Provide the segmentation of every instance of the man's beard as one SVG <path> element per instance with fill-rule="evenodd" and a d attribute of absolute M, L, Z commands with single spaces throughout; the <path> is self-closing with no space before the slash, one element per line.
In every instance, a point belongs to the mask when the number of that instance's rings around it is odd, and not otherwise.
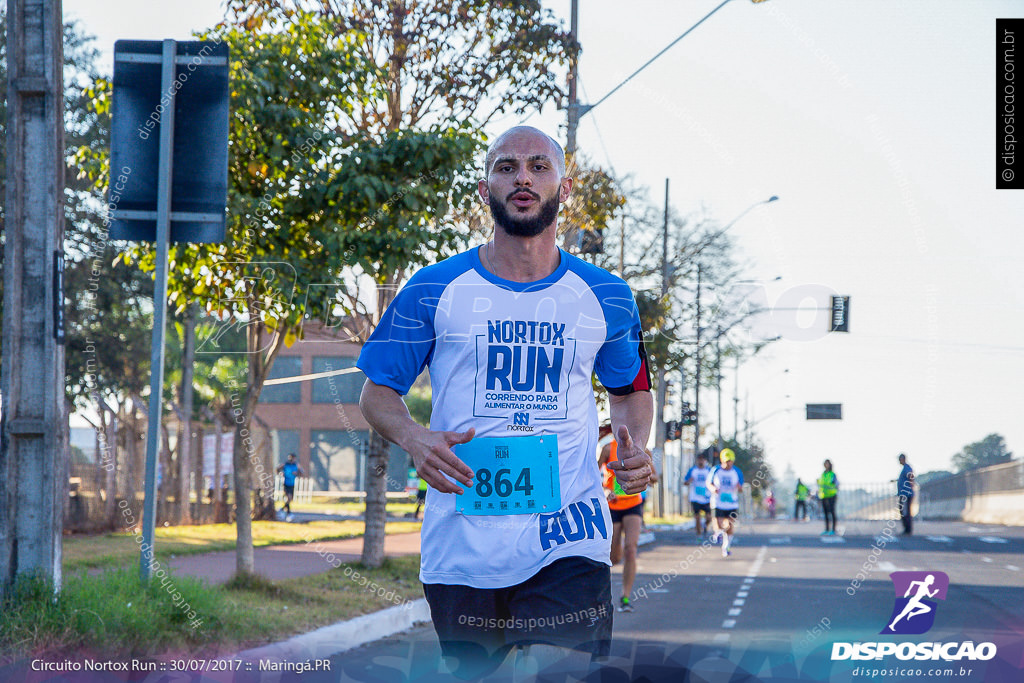
<path fill-rule="evenodd" d="M 556 219 L 559 208 L 558 194 L 553 195 L 549 200 L 542 203 L 539 211 L 534 218 L 518 218 L 511 215 L 505 205 L 491 193 L 488 202 L 495 224 L 503 229 L 509 236 L 532 237 L 539 234 Z"/>

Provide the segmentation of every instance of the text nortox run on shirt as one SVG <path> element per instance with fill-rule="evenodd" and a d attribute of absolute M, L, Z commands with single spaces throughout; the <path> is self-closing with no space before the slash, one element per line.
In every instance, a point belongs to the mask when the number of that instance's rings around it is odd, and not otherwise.
<path fill-rule="evenodd" d="M 565 343 L 565 323 L 528 321 L 493 320 L 487 322 L 487 370 L 485 387 L 487 391 L 546 392 L 558 392 Z M 531 400 L 523 397 L 523 401 Z"/>

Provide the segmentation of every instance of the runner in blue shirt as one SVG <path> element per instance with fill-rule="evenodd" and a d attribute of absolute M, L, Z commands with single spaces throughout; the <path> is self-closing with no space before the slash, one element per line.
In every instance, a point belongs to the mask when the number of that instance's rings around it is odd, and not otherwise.
<path fill-rule="evenodd" d="M 522 651 L 522 664 L 562 659 L 581 664 L 609 652 L 612 615 L 610 575 L 611 518 L 594 457 L 598 439 L 598 418 L 591 380 L 594 374 L 606 388 L 619 461 L 610 465 L 625 494 L 639 494 L 651 481 L 652 463 L 645 449 L 654 416 L 638 309 L 627 283 L 557 247 L 557 211 L 570 195 L 574 179 L 565 176 L 565 155 L 558 143 L 537 129 L 521 125 L 499 136 L 487 152 L 478 194 L 490 207 L 495 226 L 492 242 L 419 270 L 401 289 L 362 350 L 357 365 L 367 376 L 359 406 L 372 428 L 411 455 L 419 475 L 429 484 L 421 534 L 421 579 L 443 655 L 458 663 L 454 675 L 476 680 L 496 669 L 513 647 Z M 424 369 L 430 370 L 432 409 L 429 429 L 414 422 L 401 398 Z"/>
<path fill-rule="evenodd" d="M 281 510 L 286 513 L 286 521 L 292 521 L 292 515 L 290 505 L 294 495 L 294 487 L 296 476 L 305 476 L 305 471 L 297 464 L 295 452 L 288 455 L 287 462 L 279 465 L 276 471 L 283 474 L 284 480 L 284 487 L 285 503 Z"/>
<path fill-rule="evenodd" d="M 685 475 L 684 482 L 689 488 L 689 497 L 695 521 L 695 531 L 698 541 L 709 532 L 711 512 L 709 492 L 707 486 L 707 480 L 711 473 L 706 455 L 702 453 L 697 456 L 696 464 L 689 469 Z"/>

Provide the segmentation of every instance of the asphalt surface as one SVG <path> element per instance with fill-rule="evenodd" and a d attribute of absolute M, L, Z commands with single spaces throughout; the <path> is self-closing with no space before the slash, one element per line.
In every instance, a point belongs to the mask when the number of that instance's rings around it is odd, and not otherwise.
<path fill-rule="evenodd" d="M 860 681 L 939 681 L 999 683 L 1024 683 L 1024 528 L 918 521 L 913 537 L 900 537 L 897 522 L 846 522 L 835 537 L 820 537 L 820 522 L 765 521 L 741 523 L 731 557 L 722 557 L 720 547 L 696 538 L 691 528 L 657 528 L 654 541 L 641 546 L 633 595 L 634 613 L 615 613 L 611 657 L 590 672 L 576 665 L 554 665 L 525 680 L 564 681 L 668 681 L 690 683 L 825 681 L 840 683 Z M 67 681 L 168 681 L 254 683 L 333 683 L 339 681 L 395 683 L 457 680 L 443 663 L 432 627 L 426 625 L 352 649 L 340 641 L 336 653 L 292 657 L 286 662 L 259 662 L 234 670 L 145 674 L 140 672 L 64 673 L 17 670 L 0 670 L 0 680 Z M 890 574 L 902 571 L 943 572 L 950 578 L 946 599 L 935 601 L 934 624 L 921 635 L 879 635 L 892 616 L 897 595 Z M 835 659 L 837 644 L 866 642 L 901 644 L 952 643 L 957 655 L 963 643 L 993 643 L 990 660 L 901 660 L 897 654 L 861 660 Z M 280 554 L 280 566 L 308 572 L 320 570 L 325 561 L 310 548 L 294 547 L 268 551 Z M 499 670 L 469 680 L 512 681 L 511 655 Z M 396 536 L 404 552 L 418 551 L 418 534 Z M 621 596 L 621 568 L 613 568 L 613 599 Z M 219 564 L 234 566 L 232 553 Z M 357 549 L 337 547 L 339 554 Z"/>
<path fill-rule="evenodd" d="M 822 538 L 818 522 L 765 521 L 741 525 L 731 557 L 723 558 L 719 547 L 696 539 L 692 530 L 676 529 L 658 531 L 655 542 L 640 548 L 633 613 L 615 613 L 613 653 L 604 672 L 592 672 L 585 680 L 735 681 L 979 681 L 999 683 L 1024 680 L 1024 529 L 956 523 L 917 522 L 914 537 L 898 537 L 899 525 L 892 522 L 851 522 L 841 526 L 838 536 Z M 419 681 L 452 680 L 438 664 L 438 647 L 430 626 L 332 657 L 331 673 L 302 679 L 314 681 Z M 888 574 L 899 571 L 940 571 L 950 576 L 947 597 L 937 604 L 934 626 L 924 635 L 878 635 L 890 620 L 896 594 Z M 997 655 L 989 661 L 903 661 L 892 655 L 880 660 L 832 660 L 834 642 L 992 642 Z M 613 569 L 613 597 L 621 595 L 619 568 Z M 508 663 L 487 680 L 508 680 Z M 552 675 L 551 680 L 574 680 L 572 676 Z"/>

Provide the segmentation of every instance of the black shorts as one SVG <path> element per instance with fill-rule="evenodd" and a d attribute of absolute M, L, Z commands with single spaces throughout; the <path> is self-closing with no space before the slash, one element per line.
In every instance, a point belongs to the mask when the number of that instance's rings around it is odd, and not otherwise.
<path fill-rule="evenodd" d="M 418 489 L 416 499 L 417 497 L 417 501 L 425 501 L 426 495 L 426 490 L 420 489 Z"/>
<path fill-rule="evenodd" d="M 285 496 L 294 496 L 294 484 L 290 485 L 284 484 L 283 488 Z"/>
<path fill-rule="evenodd" d="M 733 509 L 729 510 L 717 508 L 715 508 L 714 512 L 715 518 L 730 518 L 736 520 L 738 516 L 738 509 Z"/>
<path fill-rule="evenodd" d="M 632 515 L 642 516 L 644 503 L 642 502 L 637 505 L 629 508 L 618 510 L 610 509 L 612 524 L 622 522 L 625 516 Z"/>
<path fill-rule="evenodd" d="M 691 501 L 691 505 L 694 515 L 698 515 L 701 511 L 702 512 L 709 517 L 711 513 L 710 503 L 702 503 Z"/>
<path fill-rule="evenodd" d="M 424 593 L 430 607 L 432 621 L 444 655 L 458 659 L 457 664 L 449 663 L 457 677 L 480 678 L 499 666 L 512 646 L 544 643 L 604 656 L 609 654 L 612 629 L 610 567 L 582 556 L 558 559 L 519 585 L 495 589 L 480 589 L 462 585 L 423 584 Z"/>

